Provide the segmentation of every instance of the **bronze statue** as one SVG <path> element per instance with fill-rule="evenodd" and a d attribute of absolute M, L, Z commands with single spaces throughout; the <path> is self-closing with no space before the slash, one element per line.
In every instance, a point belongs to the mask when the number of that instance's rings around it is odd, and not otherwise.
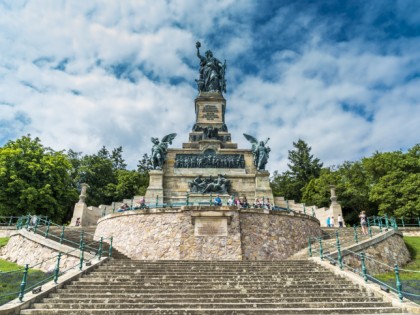
<path fill-rule="evenodd" d="M 151 160 L 153 168 L 154 169 L 162 169 L 162 167 L 166 159 L 167 149 L 169 144 L 172 144 L 172 140 L 176 137 L 176 133 L 172 133 L 172 134 L 167 135 L 159 142 L 159 138 L 151 138 L 152 143 L 154 144 L 152 148 Z"/>
<path fill-rule="evenodd" d="M 255 138 L 249 135 L 245 134 L 244 133 L 245 138 L 252 144 L 252 151 L 254 159 L 254 165 L 256 166 L 257 170 L 265 170 L 265 165 L 267 164 L 269 156 L 269 152 L 272 150 L 267 146 L 266 145 L 270 138 L 269 139 L 268 137 L 266 141 L 259 141 Z"/>
<path fill-rule="evenodd" d="M 200 60 L 200 78 L 196 81 L 198 85 L 198 90 L 201 92 L 226 92 L 226 82 L 225 78 L 226 66 L 226 59 L 223 65 L 218 59 L 214 58 L 211 50 L 206 51 L 204 58 L 200 53 L 199 48 L 201 47 L 201 43 L 197 41 L 196 45 L 197 51 L 197 56 Z"/>

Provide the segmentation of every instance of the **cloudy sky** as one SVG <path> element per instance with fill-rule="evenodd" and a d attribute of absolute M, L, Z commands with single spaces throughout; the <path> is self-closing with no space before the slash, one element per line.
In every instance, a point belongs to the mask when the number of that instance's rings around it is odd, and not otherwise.
<path fill-rule="evenodd" d="M 201 41 L 203 51 L 211 49 L 219 60 L 227 60 L 227 111 L 226 120 L 234 142 L 244 149 L 250 146 L 241 134 L 248 133 L 260 138 L 270 137 L 271 156 L 267 167 L 271 170 L 286 170 L 287 152 L 300 137 L 312 147 L 312 152 L 328 166 L 371 155 L 374 151 L 405 150 L 420 141 L 420 0 L 414 0 L 306 0 L 271 1 L 237 0 L 202 1 L 184 0 L 165 1 L 117 0 L 96 1 L 30 0 L 0 0 L 0 146 L 25 134 L 39 137 L 43 144 L 57 150 L 71 149 L 88 154 L 95 153 L 104 145 L 110 149 L 121 146 L 130 168 L 135 168 L 137 160 L 151 149 L 150 138 L 174 132 L 178 134 L 173 147 L 182 147 L 194 122 L 194 99 L 197 95 L 198 61 L 194 42 Z"/>

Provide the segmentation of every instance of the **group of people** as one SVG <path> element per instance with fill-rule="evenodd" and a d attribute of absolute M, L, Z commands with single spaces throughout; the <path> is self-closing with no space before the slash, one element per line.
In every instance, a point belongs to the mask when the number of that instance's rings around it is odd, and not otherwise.
<path fill-rule="evenodd" d="M 327 227 L 334 227 L 334 216 L 330 216 L 332 217 L 327 217 L 326 222 Z M 342 217 L 339 213 L 337 220 L 339 228 L 342 228 L 343 226 L 343 222 L 344 222 Z"/>
<path fill-rule="evenodd" d="M 227 206 L 235 206 L 239 209 L 246 209 L 251 207 L 248 201 L 246 196 L 239 197 L 237 196 L 229 196 L 228 200 L 227 201 Z M 265 199 L 255 198 L 254 204 L 252 206 L 254 208 L 266 209 L 271 210 L 272 206 L 269 198 Z M 222 200 L 219 195 L 217 195 L 214 200 L 214 205 L 218 206 L 222 206 Z"/>

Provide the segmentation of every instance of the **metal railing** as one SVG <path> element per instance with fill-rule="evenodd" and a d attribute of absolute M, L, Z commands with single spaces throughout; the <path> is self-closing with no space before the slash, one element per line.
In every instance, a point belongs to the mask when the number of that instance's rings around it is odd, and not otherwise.
<path fill-rule="evenodd" d="M 44 236 L 60 243 L 72 244 L 76 245 L 75 248 L 66 252 L 61 252 L 36 264 L 32 265 L 27 264 L 22 268 L 6 272 L 0 272 L 0 282 L 4 284 L 10 284 L 0 288 L 0 305 L 4 304 L 13 299 L 18 298 L 22 302 L 26 293 L 40 287 L 53 279 L 54 283 L 58 283 L 59 277 L 76 267 L 81 271 L 84 264 L 95 258 L 101 259 L 105 255 L 112 257 L 113 246 L 112 245 L 113 237 L 107 238 L 101 237 L 99 241 L 93 241 L 86 244 L 86 235 L 91 233 L 80 231 L 80 241 L 77 243 L 71 240 L 65 238 L 65 227 L 53 223 L 40 217 L 34 225 L 27 222 L 32 219 L 28 216 L 19 218 L 17 225 L 17 229 L 25 228 L 36 233 Z M 78 257 L 78 262 L 65 269 L 59 266 L 63 255 Z M 49 233 L 50 227 L 61 227 L 60 238 L 53 234 Z M 55 266 L 47 272 L 40 271 L 41 266 Z M 109 239 L 109 246 L 106 254 L 104 252 L 104 241 Z M 84 259 L 87 251 L 92 257 L 88 260 Z M 21 279 L 19 286 L 13 286 L 13 283 L 16 283 L 16 279 Z M 40 231 L 41 226 L 45 226 L 45 231 Z"/>
<path fill-rule="evenodd" d="M 388 228 L 398 229 L 398 227 L 406 228 L 407 227 L 420 227 L 420 217 L 413 218 L 401 217 L 397 218 L 392 216 L 384 215 L 386 216 L 374 216 L 368 217 L 368 221 L 372 226 L 376 226 L 382 228 L 380 229 L 386 228 L 390 229 Z"/>
<path fill-rule="evenodd" d="M 370 281 L 379 285 L 383 291 L 389 290 L 395 292 L 401 301 L 406 298 L 420 304 L 420 280 L 401 280 L 400 274 L 416 273 L 420 273 L 420 271 L 416 270 L 400 269 L 397 264 L 391 266 L 372 257 L 363 252 L 358 253 L 345 248 L 345 255 L 343 255 L 343 245 L 342 240 L 339 235 L 339 231 L 335 231 L 335 241 L 327 244 L 323 238 L 309 238 L 308 243 L 308 256 L 311 257 L 317 256 L 322 260 L 328 260 L 332 265 L 336 266 L 342 270 L 345 268 L 363 277 L 364 281 L 366 282 Z M 374 265 L 379 266 L 379 265 L 384 269 L 395 272 L 395 281 L 382 281 L 377 277 L 369 272 L 368 262 Z M 415 281 L 415 285 L 411 285 L 410 281 Z M 314 246 L 315 242 L 319 243 L 319 246 Z"/>

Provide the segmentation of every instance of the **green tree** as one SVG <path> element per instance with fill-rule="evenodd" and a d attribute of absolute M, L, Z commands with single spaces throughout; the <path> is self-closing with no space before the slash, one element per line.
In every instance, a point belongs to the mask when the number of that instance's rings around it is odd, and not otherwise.
<path fill-rule="evenodd" d="M 77 200 L 77 192 L 73 185 L 72 179 L 70 175 L 72 166 L 63 152 L 57 152 L 43 146 L 39 138 L 32 139 L 30 134 L 14 141 L 9 141 L 4 147 L 0 148 L 0 211 L 1 215 L 24 215 L 29 213 L 49 216 L 53 220 L 57 222 L 61 222 Z"/>
<path fill-rule="evenodd" d="M 318 158 L 314 158 L 310 153 L 311 149 L 304 140 L 299 139 L 297 142 L 293 142 L 294 149 L 288 151 L 288 157 L 289 161 L 288 166 L 289 170 L 281 174 L 275 173 L 272 179 L 271 184 L 273 192 L 276 196 L 283 196 L 287 199 L 292 199 L 299 202 L 302 198 L 303 188 L 309 183 L 311 179 L 319 177 L 323 165 Z"/>
<path fill-rule="evenodd" d="M 400 151 L 381 153 L 376 153 L 370 158 L 364 159 L 363 162 L 371 177 L 372 186 L 369 193 L 369 199 L 378 205 L 379 214 L 384 215 L 384 214 L 393 215 L 399 217 L 416 217 L 420 215 L 420 144 L 417 144 L 405 154 Z"/>

